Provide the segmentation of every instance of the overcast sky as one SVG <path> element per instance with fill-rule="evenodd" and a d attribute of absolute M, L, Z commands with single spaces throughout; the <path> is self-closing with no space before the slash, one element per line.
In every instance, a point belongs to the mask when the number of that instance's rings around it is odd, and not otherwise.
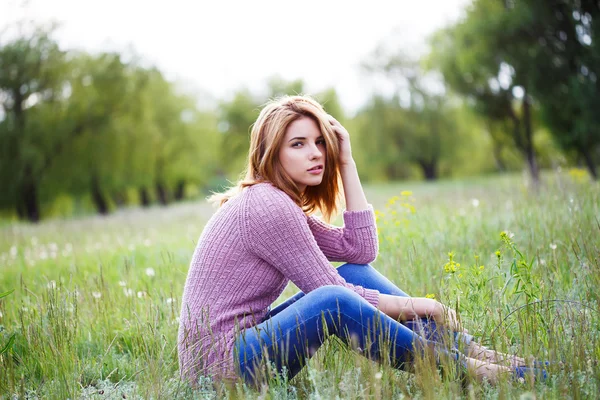
<path fill-rule="evenodd" d="M 187 82 L 219 99 L 229 97 L 237 88 L 246 87 L 257 93 L 264 88 L 267 77 L 277 74 L 286 79 L 304 78 L 308 92 L 315 92 L 331 86 L 337 88 L 344 106 L 351 112 L 362 105 L 374 89 L 374 82 L 362 74 L 359 66 L 382 41 L 392 41 L 415 51 L 424 48 L 427 35 L 459 17 L 469 0 L 392 0 L 347 1 L 308 0 L 290 2 L 284 0 L 228 1 L 178 0 L 161 1 L 147 0 L 30 0 L 24 6 L 23 1 L 0 0 L 0 30 L 11 21 L 24 19 L 39 22 L 55 20 L 62 24 L 56 37 L 65 49 L 78 48 L 90 51 L 123 50 L 130 46 L 146 60 L 158 66 L 169 78 Z"/>

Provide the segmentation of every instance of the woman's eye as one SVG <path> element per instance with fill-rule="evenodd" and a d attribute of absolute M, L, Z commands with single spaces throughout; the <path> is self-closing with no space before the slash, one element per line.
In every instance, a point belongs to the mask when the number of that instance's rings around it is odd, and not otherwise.
<path fill-rule="evenodd" d="M 316 144 L 320 145 L 324 145 L 326 144 L 325 140 L 320 140 L 316 142 L 318 143 Z"/>
<path fill-rule="evenodd" d="M 302 145 L 302 142 L 296 142 L 292 144 L 292 147 L 298 147 Z"/>

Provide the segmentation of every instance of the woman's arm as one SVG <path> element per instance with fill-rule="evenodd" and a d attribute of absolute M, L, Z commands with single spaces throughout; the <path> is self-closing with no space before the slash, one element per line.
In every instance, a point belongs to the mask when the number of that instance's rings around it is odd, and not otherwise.
<path fill-rule="evenodd" d="M 330 121 L 334 130 L 337 134 L 340 142 L 340 169 L 346 203 L 346 211 L 358 211 L 368 209 L 368 203 L 362 187 L 355 162 L 352 157 L 349 133 L 336 119 L 330 116 Z"/>
<path fill-rule="evenodd" d="M 379 294 L 379 300 L 378 307 L 380 311 L 397 320 L 403 321 L 426 317 L 430 317 L 436 322 L 447 326 L 454 331 L 462 331 L 462 329 L 456 315 L 455 311 L 432 299 L 425 298 L 403 297 L 383 294 Z"/>
<path fill-rule="evenodd" d="M 308 216 L 307 219 L 309 227 L 315 238 L 319 247 L 323 252 L 329 261 L 339 261 L 360 264 L 367 264 L 373 262 L 377 256 L 378 252 L 378 243 L 377 232 L 373 210 L 370 206 L 368 209 L 357 211 L 344 211 L 343 215 L 344 223 L 344 227 L 337 227 L 326 223 L 313 216 Z"/>

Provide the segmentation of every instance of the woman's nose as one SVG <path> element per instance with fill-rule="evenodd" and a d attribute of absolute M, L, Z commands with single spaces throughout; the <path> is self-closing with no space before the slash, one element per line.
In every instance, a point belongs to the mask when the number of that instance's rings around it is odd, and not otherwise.
<path fill-rule="evenodd" d="M 323 154 L 316 144 L 313 144 L 311 148 L 311 159 L 316 159 L 321 158 Z"/>

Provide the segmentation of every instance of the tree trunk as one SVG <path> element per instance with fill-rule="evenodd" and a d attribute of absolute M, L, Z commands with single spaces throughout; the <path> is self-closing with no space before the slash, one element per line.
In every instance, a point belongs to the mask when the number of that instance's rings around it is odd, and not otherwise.
<path fill-rule="evenodd" d="M 533 182 L 536 187 L 539 182 L 539 168 L 538 168 L 533 140 L 533 134 L 531 118 L 531 109 L 530 98 L 525 89 L 523 100 L 523 116 L 524 132 L 525 136 L 524 141 L 524 149 L 531 177 Z"/>
<path fill-rule="evenodd" d="M 105 197 L 102 192 L 97 176 L 94 175 L 92 178 L 92 189 L 91 187 L 92 195 L 92 199 L 96 207 L 99 214 L 104 215 L 108 214 L 109 209 L 108 208 L 108 204 Z"/>
<path fill-rule="evenodd" d="M 185 195 L 185 181 L 181 180 L 177 183 L 176 189 L 174 194 L 174 198 L 176 201 L 180 201 L 184 199 Z"/>
<path fill-rule="evenodd" d="M 38 222 L 40 218 L 39 201 L 37 183 L 32 175 L 30 166 L 26 166 L 22 182 L 18 200 L 20 204 L 17 205 L 17 212 L 25 217 L 32 222 Z"/>
<path fill-rule="evenodd" d="M 143 187 L 139 189 L 140 202 L 143 207 L 148 207 L 150 204 L 150 200 L 147 188 L 145 187 Z"/>
<path fill-rule="evenodd" d="M 505 172 L 506 170 L 506 165 L 502 156 L 502 146 L 495 144 L 493 144 L 493 155 L 496 166 L 499 172 Z"/>
<path fill-rule="evenodd" d="M 420 161 L 419 164 L 421 166 L 424 176 L 427 181 L 432 181 L 437 179 L 437 166 L 435 161 Z"/>
<path fill-rule="evenodd" d="M 158 199 L 161 205 L 168 205 L 169 202 L 167 190 L 165 185 L 161 182 L 157 182 L 156 185 L 156 190 Z"/>
<path fill-rule="evenodd" d="M 583 147 L 579 149 L 579 152 L 583 157 L 587 167 L 590 174 L 594 180 L 598 180 L 598 176 L 595 163 L 594 162 L 592 155 L 589 149 Z"/>

